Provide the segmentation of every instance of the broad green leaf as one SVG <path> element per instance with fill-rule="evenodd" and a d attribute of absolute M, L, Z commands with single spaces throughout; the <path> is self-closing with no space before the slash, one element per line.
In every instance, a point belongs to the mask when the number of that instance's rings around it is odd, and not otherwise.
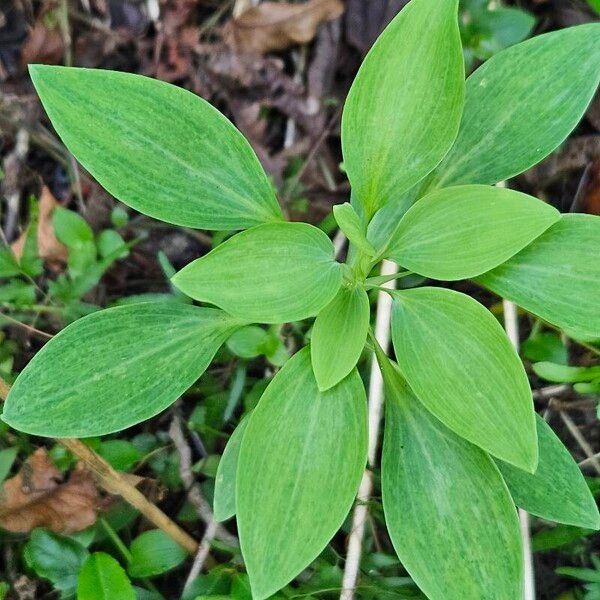
<path fill-rule="evenodd" d="M 236 474 L 241 444 L 244 433 L 250 417 L 245 417 L 238 425 L 228 441 L 218 466 L 215 482 L 214 499 L 214 515 L 216 520 L 220 522 L 227 520 L 235 514 L 236 510 L 235 500 Z"/>
<path fill-rule="evenodd" d="M 600 312 L 597 307 L 600 296 L 600 261 L 597 256 L 600 245 L 600 218 L 596 216 L 577 214 L 562 215 L 560 220 L 535 241 L 504 264 L 478 277 L 477 281 L 494 292 L 551 323 L 567 330 L 569 334 L 586 339 L 600 338 Z"/>
<path fill-rule="evenodd" d="M 365 344 L 370 318 L 370 305 L 368 296 L 365 290 L 361 287 L 350 288 L 342 286 L 333 301 L 319 313 L 314 324 L 311 340 L 311 361 L 316 380 L 320 390 L 324 391 L 334 386 L 352 371 L 359 359 Z"/>
<path fill-rule="evenodd" d="M 40 65 L 29 65 L 32 80 L 54 127 L 65 144 L 78 160 L 112 195 L 133 208 L 158 219 L 179 225 L 198 228 L 224 230 L 244 228 L 282 218 L 270 183 L 250 145 L 237 129 L 217 110 L 201 98 L 179 87 L 137 75 L 112 71 Z"/>
<path fill-rule="evenodd" d="M 591 381 L 600 377 L 600 366 L 586 367 L 574 367 L 545 361 L 536 363 L 532 366 L 535 374 L 547 381 L 558 383 L 574 383 Z"/>
<path fill-rule="evenodd" d="M 427 277 L 443 280 L 466 279 L 483 273 L 504 262 L 534 240 L 561 217 L 557 210 L 535 198 L 513 190 L 480 185 L 468 185 L 442 189 L 429 194 L 413 205 L 402 219 L 392 239 L 386 255 L 402 266 Z"/>
<path fill-rule="evenodd" d="M 292 357 L 270 383 L 250 418 L 242 442 L 237 472 L 236 497 L 237 520 L 241 546 L 255 600 L 263 600 L 287 584 L 316 558 L 342 524 L 353 502 L 366 462 L 367 441 L 366 400 L 364 388 L 356 370 L 331 390 L 319 392 L 311 367 L 309 349 L 305 348 Z"/>
<path fill-rule="evenodd" d="M 141 533 L 132 543 L 130 549 L 131 556 L 128 567 L 128 571 L 131 576 L 136 578 L 153 577 L 171 570 L 183 563 L 187 556 L 187 552 L 170 537 L 159 528 Z"/>
<path fill-rule="evenodd" d="M 600 515 L 594 499 L 586 482 L 578 466 L 567 449 L 544 420 L 536 415 L 537 432 L 539 452 L 539 462 L 535 474 L 527 473 L 501 461 L 496 461 L 516 504 L 530 513 L 543 518 L 570 525 L 593 529 L 600 529 Z"/>
<path fill-rule="evenodd" d="M 366 237 L 366 232 L 360 217 L 350 203 L 333 206 L 333 211 L 337 224 L 348 239 L 352 243 L 363 252 L 370 256 L 374 256 L 376 251 Z"/>
<path fill-rule="evenodd" d="M 456 142 L 436 171 L 434 178 L 438 187 L 468 183 L 494 184 L 519 174 L 539 162 L 559 146 L 581 119 L 600 82 L 600 24 L 587 24 L 541 35 L 506 49 L 489 59 L 468 78 L 463 118 Z"/>
<path fill-rule="evenodd" d="M 261 225 L 235 235 L 204 256 L 192 262 L 174 276 L 171 281 L 181 291 L 196 300 L 213 303 L 235 316 L 250 320 L 267 323 L 280 323 L 299 320 L 312 316 L 329 303 L 338 291 L 341 281 L 341 265 L 334 260 L 334 246 L 324 233 L 315 227 L 304 223 L 276 223 Z"/>
<path fill-rule="evenodd" d="M 79 572 L 89 555 L 87 549 L 79 543 L 71 538 L 52 533 L 43 529 L 34 529 L 24 549 L 24 557 L 28 565 L 38 576 L 49 580 L 56 589 L 60 591 L 65 598 L 71 597 L 75 594 Z"/>
<path fill-rule="evenodd" d="M 469 296 L 448 289 L 425 287 L 395 292 L 392 321 L 392 334 L 394 347 L 402 373 L 417 396 L 430 411 L 454 432 L 493 455 L 528 471 L 534 471 L 537 463 L 537 444 L 532 396 L 527 377 L 521 362 L 501 326 L 488 310 Z"/>
<path fill-rule="evenodd" d="M 522 596 L 522 552 L 519 526 L 513 502 L 497 468 L 487 454 L 449 430 L 422 406 L 393 367 L 383 368 L 386 391 L 386 412 L 382 468 L 382 494 L 387 527 L 397 554 L 414 581 L 431 600 L 459 599 L 464 600 L 520 600 Z"/>
<path fill-rule="evenodd" d="M 77 589 L 77 600 L 135 600 L 136 596 L 132 585 L 120 564 L 111 556 L 103 552 L 96 552 L 89 557 L 84 564 L 79 574 Z"/>
<path fill-rule="evenodd" d="M 342 144 L 345 167 L 355 195 L 363 205 L 368 221 L 377 208 L 398 197 L 424 177 L 439 163 L 450 148 L 458 131 L 464 100 L 464 66 L 457 17 L 458 0 L 412 0 L 387 27 L 377 40 L 365 59 L 348 94 L 342 119 Z"/>
<path fill-rule="evenodd" d="M 114 468 L 120 471 L 128 471 L 139 461 L 143 458 L 143 455 L 137 447 L 129 441 L 124 439 L 112 439 L 101 442 L 98 453 Z"/>
<path fill-rule="evenodd" d="M 43 347 L 18 377 L 7 398 L 2 419 L 16 429 L 32 434 L 53 437 L 87 437 L 115 432 L 152 417 L 173 403 L 205 370 L 219 347 L 240 323 L 219 310 L 172 303 L 145 303 L 107 309 L 82 318 L 63 330 Z"/>

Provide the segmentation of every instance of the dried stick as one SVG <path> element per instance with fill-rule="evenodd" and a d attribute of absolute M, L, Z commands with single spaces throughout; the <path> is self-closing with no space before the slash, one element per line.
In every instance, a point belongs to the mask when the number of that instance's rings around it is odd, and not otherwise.
<path fill-rule="evenodd" d="M 365 472 L 358 491 L 356 504 L 354 509 L 343 578 L 340 600 L 353 600 L 359 572 L 365 528 L 368 515 L 368 504 L 373 488 L 373 478 L 371 470 L 375 467 L 383 402 L 383 379 L 375 355 L 372 359 L 369 389 L 368 412 L 369 431 L 368 444 L 368 468 Z M 381 291 L 378 296 L 376 312 L 375 336 L 380 346 L 386 351 L 389 344 L 392 300 L 391 295 Z M 381 275 L 392 275 L 396 273 L 398 268 L 396 264 L 384 259 L 381 271 Z M 395 279 L 383 285 L 390 288 L 395 288 Z"/>
<path fill-rule="evenodd" d="M 80 440 L 62 438 L 57 440 L 62 445 L 68 449 L 88 466 L 95 475 L 100 486 L 109 493 L 118 495 L 135 508 L 149 521 L 164 532 L 191 554 L 195 554 L 199 547 L 197 542 L 154 504 L 147 499 L 139 490 L 130 483 L 108 463 Z M 0 399 L 5 400 L 11 387 L 0 377 Z"/>
<path fill-rule="evenodd" d="M 524 600 L 535 600 L 535 577 L 534 573 L 529 516 L 526 511 L 519 509 L 519 520 L 523 547 L 524 569 L 524 583 L 523 596 Z M 506 333 L 517 353 L 520 345 L 519 335 L 518 314 L 516 305 L 508 300 L 503 300 L 504 320 Z"/>
<path fill-rule="evenodd" d="M 180 457 L 180 475 L 185 488 L 188 494 L 188 498 L 190 502 L 194 507 L 199 517 L 207 526 L 207 531 L 213 523 L 215 523 L 213 512 L 209 503 L 202 494 L 192 471 L 192 461 L 191 450 L 185 439 L 183 431 L 180 417 L 175 414 L 169 428 L 169 434 L 177 450 Z M 237 537 L 232 534 L 219 524 L 214 530 L 215 536 L 227 544 L 238 547 L 239 543 Z"/>
<path fill-rule="evenodd" d="M 561 418 L 571 434 L 585 454 L 587 458 L 598 474 L 600 474 L 600 464 L 590 444 L 581 433 L 578 428 L 569 415 L 561 410 L 559 413 Z"/>

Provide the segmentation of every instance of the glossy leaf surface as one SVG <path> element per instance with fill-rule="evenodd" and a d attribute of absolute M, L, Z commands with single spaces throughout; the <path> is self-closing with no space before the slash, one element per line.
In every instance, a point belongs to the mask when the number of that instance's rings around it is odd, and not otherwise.
<path fill-rule="evenodd" d="M 448 289 L 424 287 L 416 289 L 394 292 L 394 303 L 392 320 L 392 338 L 401 371 L 417 396 L 430 411 L 454 432 L 499 458 L 529 471 L 534 471 L 537 463 L 537 444 L 532 397 L 527 377 L 521 362 L 500 324 L 487 309 L 470 297 Z"/>
<path fill-rule="evenodd" d="M 598 255 L 600 244 L 600 218 L 596 216 L 577 214 L 562 215 L 560 220 L 530 245 L 502 265 L 477 278 L 478 282 L 503 297 L 511 300 L 523 308 L 578 337 L 585 339 L 600 338 L 600 311 L 597 306 L 600 295 L 600 261 Z"/>
<path fill-rule="evenodd" d="M 330 388 L 339 382 L 352 371 L 359 359 L 365 343 L 370 319 L 370 307 L 368 295 L 362 287 L 349 288 L 342 286 L 333 301 L 319 313 L 314 325 L 311 341 L 311 357 L 313 370 L 319 387 L 322 391 Z"/>
<path fill-rule="evenodd" d="M 363 384 L 356 370 L 331 390 L 319 392 L 311 367 L 309 351 L 306 347 L 291 358 L 269 385 L 251 416 L 242 441 L 237 474 L 236 505 L 241 548 L 249 575 L 255 600 L 263 600 L 287 584 L 316 558 L 342 524 L 352 505 L 366 462 L 367 441 L 366 400 Z"/>
<path fill-rule="evenodd" d="M 386 413 L 382 468 L 382 491 L 386 524 L 395 549 L 404 566 L 416 583 L 431 600 L 461 599 L 466 600 L 520 600 L 522 596 L 522 553 L 519 526 L 514 505 L 497 467 L 485 452 L 456 435 L 433 416 L 417 399 L 393 367 L 389 366 L 383 370 L 386 389 Z"/>
<path fill-rule="evenodd" d="M 600 82 L 600 24 L 595 23 L 565 29 L 538 36 L 502 51 L 488 60 L 468 78 L 463 118 L 456 142 L 436 171 L 435 179 L 438 187 L 468 183 L 494 184 L 518 174 L 539 162 L 560 145 L 581 119 Z"/>
<path fill-rule="evenodd" d="M 334 248 L 332 243 L 322 231 L 306 223 L 278 223 L 262 225 L 237 234 L 223 243 L 206 255 L 192 262 L 174 276 L 172 280 L 177 288 L 194 299 L 215 304 L 230 313 L 241 318 L 266 323 L 280 323 L 298 320 L 312 316 L 329 303 L 338 291 L 341 281 L 341 265 L 334 260 Z"/>
<path fill-rule="evenodd" d="M 457 17 L 458 0 L 412 0 L 384 30 L 364 60 L 347 97 L 342 120 L 342 144 L 345 167 L 354 193 L 365 209 L 366 217 L 371 217 L 376 210 L 417 183 L 437 165 L 452 145 L 458 131 L 464 99 L 464 66 Z"/>
<path fill-rule="evenodd" d="M 570 525 L 591 529 L 600 529 L 600 517 L 596 503 L 578 466 L 567 449 L 542 417 L 536 416 L 539 453 L 539 462 L 535 474 L 527 473 L 501 461 L 496 461 L 516 504 L 530 513 L 546 519 Z"/>
<path fill-rule="evenodd" d="M 557 210 L 535 198 L 513 190 L 481 185 L 448 187 L 427 195 L 416 203 L 401 220 L 386 254 L 405 268 L 428 277 L 441 280 L 466 279 L 483 273 L 504 262 L 534 240 L 561 217 Z"/>
<path fill-rule="evenodd" d="M 270 183 L 250 145 L 238 130 L 217 110 L 201 98 L 179 87 L 138 75 L 98 69 L 82 69 L 32 64 L 30 71 L 33 82 L 54 127 L 69 150 L 106 190 L 123 202 L 145 214 L 174 224 L 197 228 L 223 230 L 245 228 L 282 217 Z"/>
<path fill-rule="evenodd" d="M 205 370 L 219 347 L 241 322 L 218 310 L 171 303 L 146 303 L 112 308 L 94 313 L 71 324 L 46 344 L 19 375 L 7 398 L 2 419 L 16 429 L 33 434 L 52 437 L 87 437 L 115 432 L 152 417 L 173 403 Z"/>

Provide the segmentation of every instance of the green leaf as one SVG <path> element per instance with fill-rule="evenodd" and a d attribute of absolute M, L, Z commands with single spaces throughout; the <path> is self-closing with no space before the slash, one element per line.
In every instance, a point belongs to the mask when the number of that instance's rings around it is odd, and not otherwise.
<path fill-rule="evenodd" d="M 363 287 L 348 288 L 343 285 L 333 301 L 318 314 L 314 324 L 311 340 L 311 358 L 314 374 L 320 390 L 324 391 L 334 386 L 352 371 L 359 359 L 365 344 L 370 318 L 370 305 L 368 296 Z"/>
<path fill-rule="evenodd" d="M 77 590 L 77 600 L 135 600 L 136 596 L 133 588 L 124 570 L 114 558 L 104 552 L 96 552 L 89 557 L 84 564 L 79 575 Z"/>
<path fill-rule="evenodd" d="M 249 359 L 261 355 L 265 349 L 270 337 L 269 332 L 261 327 L 254 325 L 249 325 L 239 329 L 233 333 L 226 343 L 229 350 L 239 357 Z"/>
<path fill-rule="evenodd" d="M 536 415 L 539 456 L 539 462 L 535 474 L 528 473 L 500 461 L 496 461 L 516 504 L 530 513 L 543 518 L 570 525 L 593 529 L 600 529 L 600 515 L 594 499 L 578 466 L 567 449 L 544 420 Z"/>
<path fill-rule="evenodd" d="M 103 441 L 98 449 L 98 453 L 114 468 L 120 471 L 128 471 L 139 461 L 143 458 L 142 453 L 132 443 L 127 440 L 119 439 L 110 439 L 112 440 Z"/>
<path fill-rule="evenodd" d="M 249 421 L 249 417 L 245 417 L 238 425 L 232 434 L 228 441 L 218 466 L 215 482 L 214 501 L 214 516 L 217 521 L 222 522 L 232 517 L 236 511 L 235 497 L 236 479 L 236 474 L 241 444 L 246 427 Z"/>
<path fill-rule="evenodd" d="M 356 371 L 330 390 L 320 393 L 311 368 L 309 350 L 305 348 L 292 357 L 270 383 L 250 418 L 242 442 L 237 472 L 236 505 L 241 548 L 249 575 L 255 600 L 263 600 L 287 584 L 316 558 L 342 524 L 353 502 L 366 463 L 367 441 L 366 397 L 363 385 Z"/>
<path fill-rule="evenodd" d="M 243 228 L 282 218 L 270 183 L 250 145 L 237 129 L 217 110 L 199 97 L 179 87 L 137 75 L 112 71 L 40 65 L 30 65 L 29 69 L 33 82 L 51 121 L 62 140 L 79 161 L 113 196 L 142 213 L 178 225 L 206 229 L 226 230 Z"/>
<path fill-rule="evenodd" d="M 458 131 L 464 100 L 464 66 L 457 17 L 458 0 L 449 0 L 442 3 L 436 0 L 412 0 L 388 26 L 375 43 L 365 59 L 348 94 L 342 119 L 342 143 L 344 163 L 355 195 L 365 207 L 367 222 L 377 209 L 415 185 L 439 163 L 450 148 Z"/>
<path fill-rule="evenodd" d="M 509 189 L 479 185 L 453 187 L 435 191 L 418 201 L 401 220 L 386 254 L 402 266 L 412 271 L 431 278 L 443 280 L 453 280 L 464 279 L 481 274 L 504 262 L 534 240 L 561 217 L 557 210 L 535 198 Z"/>
<path fill-rule="evenodd" d="M 5 278 L 21 274 L 21 269 L 15 256 L 10 247 L 0 247 L 0 277 Z"/>
<path fill-rule="evenodd" d="M 19 375 L 7 398 L 2 419 L 16 429 L 32 434 L 53 437 L 87 437 L 115 432 L 152 417 L 174 402 L 205 370 L 219 347 L 240 323 L 219 310 L 169 303 L 145 303 L 112 308 L 91 314 L 73 323 L 48 342 Z"/>
<path fill-rule="evenodd" d="M 534 329 L 530 336 L 522 343 L 521 348 L 522 356 L 531 361 L 549 361 L 561 364 L 567 364 L 569 359 L 569 351 L 562 338 L 557 332 L 544 332 L 542 333 Z"/>
<path fill-rule="evenodd" d="M 467 183 L 494 184 L 519 174 L 539 162 L 559 146 L 581 119 L 597 88 L 600 78 L 600 24 L 587 24 L 541 35 L 506 49 L 489 59 L 468 78 L 463 118 L 456 142 L 436 171 L 434 178 L 438 187 Z"/>
<path fill-rule="evenodd" d="M 514 505 L 498 470 L 487 454 L 449 430 L 422 406 L 393 367 L 382 365 L 386 389 L 386 411 L 382 469 L 382 492 L 386 523 L 395 549 L 402 563 L 416 583 L 431 600 L 461 599 L 466 600 L 520 600 L 522 596 L 522 552 L 519 526 Z"/>
<path fill-rule="evenodd" d="M 545 361 L 536 363 L 532 367 L 536 375 L 548 381 L 558 383 L 569 383 L 588 382 L 600 377 L 600 366 L 588 367 L 573 367 Z"/>
<path fill-rule="evenodd" d="M 600 0 L 587 0 L 588 3 L 591 8 L 595 10 L 599 15 L 600 13 Z"/>
<path fill-rule="evenodd" d="M 42 529 L 34 529 L 24 551 L 25 558 L 31 569 L 39 576 L 49 580 L 56 589 L 62 592 L 64 597 L 69 597 L 75 594 L 79 571 L 89 555 L 87 549 L 73 539 L 55 534 Z"/>
<path fill-rule="evenodd" d="M 402 373 L 421 402 L 450 429 L 493 455 L 528 471 L 534 471 L 537 463 L 537 446 L 532 396 L 526 374 L 519 358 L 500 325 L 488 310 L 469 296 L 448 289 L 424 287 L 415 289 L 394 292 L 392 327 L 393 344 Z"/>
<path fill-rule="evenodd" d="M 0 484 L 4 481 L 8 475 L 16 458 L 18 451 L 16 447 L 10 447 L 12 448 L 7 448 L 0 451 Z M 2 491 L 0 487 L 0 494 Z"/>
<path fill-rule="evenodd" d="M 366 237 L 366 231 L 360 218 L 350 203 L 342 203 L 344 204 L 334 206 L 333 211 L 336 221 L 339 227 L 346 236 L 350 242 L 369 256 L 375 256 L 376 251 Z"/>
<path fill-rule="evenodd" d="M 312 316 L 329 303 L 338 291 L 341 281 L 341 265 L 334 260 L 334 246 L 324 233 L 315 227 L 304 223 L 278 223 L 261 225 L 235 235 L 204 256 L 192 262 L 174 276 L 171 281 L 180 291 L 197 300 L 213 303 L 235 316 L 250 320 L 267 323 L 279 323 L 299 320 Z"/>
<path fill-rule="evenodd" d="M 81 244 L 85 242 L 93 242 L 94 236 L 92 229 L 86 221 L 79 214 L 61 207 L 58 207 L 53 210 L 52 220 L 55 233 L 59 241 L 69 248 L 76 248 Z"/>
<path fill-rule="evenodd" d="M 600 296 L 600 262 L 597 257 L 600 244 L 600 218 L 596 216 L 577 214 L 562 215 L 560 220 L 535 241 L 504 264 L 477 278 L 478 282 L 504 298 L 508 299 L 545 320 L 567 330 L 569 334 L 586 339 L 600 338 L 600 312 L 597 307 Z"/>
<path fill-rule="evenodd" d="M 128 568 L 129 574 L 135 578 L 155 577 L 171 570 L 183 563 L 187 556 L 187 552 L 170 537 L 160 529 L 155 529 L 143 533 L 133 541 L 130 548 L 131 556 Z"/>

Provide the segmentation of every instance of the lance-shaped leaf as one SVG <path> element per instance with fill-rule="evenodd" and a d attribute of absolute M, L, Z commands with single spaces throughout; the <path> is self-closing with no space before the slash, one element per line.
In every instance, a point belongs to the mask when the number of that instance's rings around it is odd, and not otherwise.
<path fill-rule="evenodd" d="M 456 142 L 436 171 L 435 179 L 440 187 L 464 183 L 493 184 L 519 174 L 540 161 L 560 145 L 581 119 L 600 82 L 600 24 L 588 24 L 541 35 L 504 50 L 488 60 L 468 78 L 463 118 Z"/>
<path fill-rule="evenodd" d="M 513 190 L 481 185 L 453 187 L 435 191 L 418 201 L 403 217 L 392 239 L 387 255 L 402 266 L 427 277 L 443 280 L 466 279 L 483 273 L 504 262 L 534 240 L 561 217 L 557 210 L 535 198 Z"/>
<path fill-rule="evenodd" d="M 370 317 L 370 305 L 368 296 L 363 287 L 348 288 L 343 285 L 334 300 L 319 313 L 315 321 L 311 341 L 311 357 L 313 369 L 319 388 L 323 391 L 332 387 L 350 373 L 358 361 L 365 344 Z"/>
<path fill-rule="evenodd" d="M 355 195 L 363 204 L 368 219 L 375 210 L 413 186 L 437 165 L 452 145 L 458 131 L 464 98 L 464 65 L 457 19 L 457 0 L 412 0 L 382 33 L 366 57 L 348 94 L 342 120 L 342 141 L 344 164 Z"/>
<path fill-rule="evenodd" d="M 382 468 L 383 503 L 387 527 L 395 549 L 405 568 L 430 600 L 460 599 L 465 600 L 520 600 L 522 596 L 522 552 L 518 520 L 513 502 L 496 466 L 486 453 L 455 434 L 441 423 L 421 405 L 392 366 L 383 367 L 386 390 L 386 412 Z"/>
<path fill-rule="evenodd" d="M 19 375 L 7 398 L 2 419 L 16 429 L 32 434 L 53 437 L 90 437 L 118 431 L 152 417 L 173 403 L 206 369 L 220 345 L 242 323 L 219 310 L 172 303 L 145 303 L 107 309 L 87 316 L 71 324 L 46 344 Z"/>
<path fill-rule="evenodd" d="M 322 231 L 305 223 L 274 223 L 259 226 L 237 234 L 204 256 L 192 262 L 173 277 L 172 281 L 177 288 L 194 299 L 213 303 L 232 314 L 245 319 L 267 323 L 279 323 L 299 320 L 315 315 L 332 300 L 339 288 L 341 281 L 341 265 L 334 260 L 334 248 L 332 243 Z"/>
<path fill-rule="evenodd" d="M 82 69 L 32 64 L 30 71 L 33 82 L 54 127 L 65 144 L 77 159 L 112 195 L 142 213 L 175 224 L 198 228 L 224 230 L 244 228 L 281 218 L 281 212 L 269 181 L 254 152 L 245 138 L 221 113 L 201 98 L 181 88 L 142 76 L 105 70 Z"/>
<path fill-rule="evenodd" d="M 448 289 L 425 287 L 416 289 L 394 292 L 392 327 L 393 342 L 400 368 L 411 387 L 423 404 L 450 429 L 493 455 L 528 471 L 534 471 L 537 463 L 537 443 L 532 396 L 526 374 L 521 362 L 501 326 L 488 310 L 469 296 Z"/>
<path fill-rule="evenodd" d="M 241 443 L 249 417 L 245 417 L 238 425 L 232 434 L 228 441 L 218 466 L 215 482 L 214 499 L 214 517 L 219 522 L 227 520 L 235 514 L 236 510 L 235 500 L 236 474 Z"/>
<path fill-rule="evenodd" d="M 537 433 L 539 450 L 539 461 L 537 469 L 533 475 L 501 461 L 496 461 L 516 504 L 530 513 L 546 519 L 570 525 L 591 529 L 600 529 L 600 515 L 594 499 L 578 465 L 574 461 L 570 453 L 546 422 L 536 414 Z"/>
<path fill-rule="evenodd" d="M 600 217 L 578 214 L 569 214 L 564 216 L 541 236 L 507 262 L 478 277 L 477 281 L 494 292 L 555 325 L 565 329 L 576 337 L 587 339 L 600 338 L 600 311 L 598 305 L 600 294 L 600 261 L 598 255 L 600 244 Z"/>
<path fill-rule="evenodd" d="M 365 390 L 356 370 L 333 388 L 325 392 L 319 392 L 311 367 L 309 351 L 306 347 L 290 359 L 269 385 L 251 416 L 242 440 L 237 473 L 236 508 L 241 547 L 255 600 L 263 600 L 287 584 L 316 558 L 342 524 L 352 504 L 365 466 L 367 446 L 367 423 Z"/>

